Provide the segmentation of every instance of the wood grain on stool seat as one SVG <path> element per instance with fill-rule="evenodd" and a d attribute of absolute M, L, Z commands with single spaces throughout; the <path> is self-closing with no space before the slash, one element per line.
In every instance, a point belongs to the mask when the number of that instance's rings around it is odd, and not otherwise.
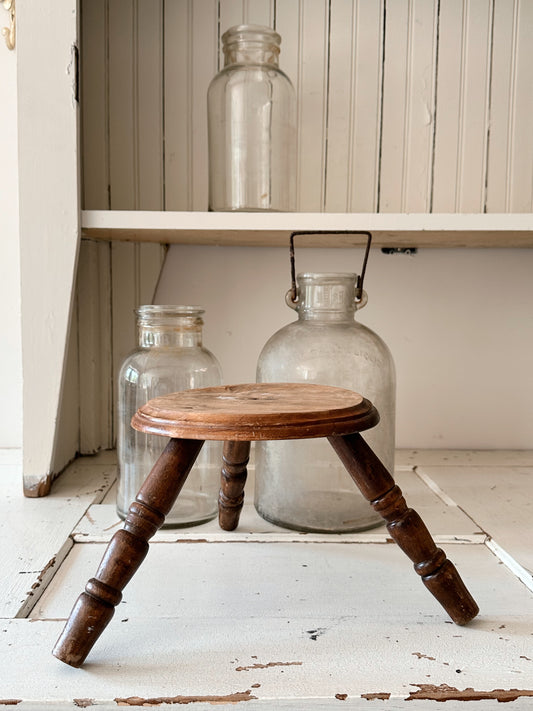
<path fill-rule="evenodd" d="M 265 440 L 310 438 L 345 434 L 366 430 L 377 424 L 379 416 L 372 404 L 358 393 L 339 388 L 312 384 L 263 383 L 215 387 L 175 393 L 153 399 L 139 409 L 132 421 L 132 426 L 141 431 L 176 438 L 211 440 Z"/>

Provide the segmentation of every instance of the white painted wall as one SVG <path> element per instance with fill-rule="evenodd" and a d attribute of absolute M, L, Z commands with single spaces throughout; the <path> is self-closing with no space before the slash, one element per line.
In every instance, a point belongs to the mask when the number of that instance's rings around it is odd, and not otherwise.
<path fill-rule="evenodd" d="M 17 123 L 16 80 L 16 53 L 7 49 L 2 38 L 0 45 L 0 228 L 1 255 L 0 260 L 0 301 L 3 313 L 0 346 L 0 370 L 1 376 L 0 397 L 2 404 L 0 411 L 0 447 L 20 447 L 22 440 L 22 386 L 20 308 L 20 275 L 18 209 Z"/>
<path fill-rule="evenodd" d="M 381 335 L 391 348 L 396 362 L 398 386 L 397 441 L 398 447 L 431 448 L 532 448 L 533 437 L 533 249 L 476 250 L 426 249 L 413 256 L 384 255 L 377 249 L 371 252 L 366 284 L 370 302 L 358 318 Z M 288 250 L 274 248 L 209 247 L 171 246 L 156 295 L 156 303 L 198 303 L 206 308 L 204 342 L 220 359 L 226 383 L 254 381 L 256 360 L 265 341 L 276 330 L 294 318 L 294 313 L 284 304 L 284 296 L 290 285 Z M 358 271 L 362 257 L 361 249 L 296 249 L 297 271 Z"/>

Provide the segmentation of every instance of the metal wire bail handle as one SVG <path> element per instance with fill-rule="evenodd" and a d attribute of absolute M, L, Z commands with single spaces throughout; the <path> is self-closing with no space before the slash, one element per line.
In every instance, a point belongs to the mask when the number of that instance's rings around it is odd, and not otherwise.
<path fill-rule="evenodd" d="M 286 302 L 289 307 L 296 309 L 299 300 L 297 292 L 296 279 L 294 237 L 303 235 L 336 234 L 359 234 L 367 236 L 367 242 L 360 275 L 358 275 L 355 290 L 355 304 L 357 310 L 363 308 L 366 304 L 368 300 L 367 293 L 364 291 L 363 286 L 369 254 L 372 238 L 371 233 L 367 231 L 345 230 L 321 230 L 317 231 L 295 231 L 290 234 L 290 240 L 291 289 L 286 293 Z"/>

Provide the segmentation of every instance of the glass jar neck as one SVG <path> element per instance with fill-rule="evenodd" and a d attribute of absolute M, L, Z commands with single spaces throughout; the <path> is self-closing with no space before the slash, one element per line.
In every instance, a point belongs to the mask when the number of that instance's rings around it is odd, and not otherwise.
<path fill-rule="evenodd" d="M 202 331 L 203 321 L 201 317 L 203 310 L 197 307 L 163 306 L 141 306 L 136 312 L 140 347 L 146 348 L 157 347 L 198 347 L 202 345 Z"/>
<path fill-rule="evenodd" d="M 231 28 L 222 36 L 225 67 L 235 64 L 265 64 L 278 67 L 278 62 L 281 38 L 279 34 L 267 27 L 251 25 L 240 25 Z"/>
<path fill-rule="evenodd" d="M 355 290 L 357 275 L 352 273 L 306 273 L 298 275 L 297 280 L 298 286 L 297 293 L 298 297 L 297 308 L 299 320 L 304 321 L 327 322 L 353 322 L 356 309 L 355 296 Z"/>

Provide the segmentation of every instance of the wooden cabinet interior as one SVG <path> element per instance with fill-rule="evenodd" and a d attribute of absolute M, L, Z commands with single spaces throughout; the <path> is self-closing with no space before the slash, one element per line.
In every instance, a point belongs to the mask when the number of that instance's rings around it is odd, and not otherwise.
<path fill-rule="evenodd" d="M 195 3 L 185 0 L 138 2 L 131 0 L 82 0 L 81 7 L 82 136 L 84 221 L 90 236 L 164 242 L 201 240 L 205 243 L 255 244 L 254 239 L 243 241 L 207 215 L 207 145 L 206 88 L 222 62 L 220 34 L 233 23 L 250 22 L 274 26 L 282 34 L 281 66 L 295 84 L 298 101 L 298 212 L 357 215 L 358 229 L 372 229 L 362 216 L 389 215 L 377 228 L 382 242 L 404 244 L 405 228 L 395 229 L 404 214 L 415 216 L 406 239 L 424 245 L 459 246 L 530 246 L 532 235 L 524 235 L 524 222 L 514 220 L 512 215 L 532 212 L 533 138 L 529 129 L 533 118 L 531 50 L 523 35 L 533 21 L 533 8 L 526 4 L 494 4 L 491 0 L 411 3 L 359 0 L 307 0 L 298 4 L 223 0 Z M 95 211 L 175 211 L 175 222 L 158 233 L 158 221 L 121 224 L 120 214 L 107 222 L 105 235 L 94 228 Z M 260 217 L 247 215 L 237 232 L 258 230 L 257 243 L 269 242 Z M 197 210 L 198 226 L 187 234 L 188 215 L 182 223 L 179 214 Z M 301 229 L 297 213 L 288 217 L 281 230 Z M 494 213 L 494 219 L 473 225 L 469 216 Z M 441 219 L 423 221 L 418 215 L 441 215 Z M 446 214 L 464 214 L 464 220 L 447 220 Z M 480 232 L 497 233 L 480 239 Z"/>
<path fill-rule="evenodd" d="M 393 0 L 304 0 L 298 3 L 245 0 L 69 0 L 60 12 L 21 8 L 17 49 L 18 78 L 20 221 L 24 380 L 24 472 L 26 491 L 36 496 L 48 492 L 51 476 L 79 451 L 91 451 L 112 441 L 110 405 L 114 363 L 132 342 L 132 328 L 122 327 L 120 318 L 153 293 L 162 261 L 161 243 L 248 244 L 282 244 L 289 232 L 318 222 L 326 229 L 372 229 L 377 246 L 532 246 L 533 133 L 532 46 L 528 39 L 533 21 L 532 3 L 495 3 L 491 0 L 400 2 Z M 283 37 L 281 65 L 295 84 L 299 103 L 299 212 L 290 214 L 225 216 L 207 213 L 206 88 L 220 64 L 220 33 L 239 21 L 274 25 Z M 80 151 L 77 142 L 76 44 L 81 54 Z M 94 400 L 104 383 L 106 418 L 95 411 Z M 77 202 L 77 172 L 81 161 L 81 219 Z M 92 240 L 79 252 L 82 228 Z M 35 369 L 34 353 L 39 353 L 45 378 Z M 61 410 L 70 424 L 67 438 L 61 424 Z M 83 401 L 78 428 L 69 413 L 78 412 Z M 157 243 L 127 244 L 116 240 Z"/>

